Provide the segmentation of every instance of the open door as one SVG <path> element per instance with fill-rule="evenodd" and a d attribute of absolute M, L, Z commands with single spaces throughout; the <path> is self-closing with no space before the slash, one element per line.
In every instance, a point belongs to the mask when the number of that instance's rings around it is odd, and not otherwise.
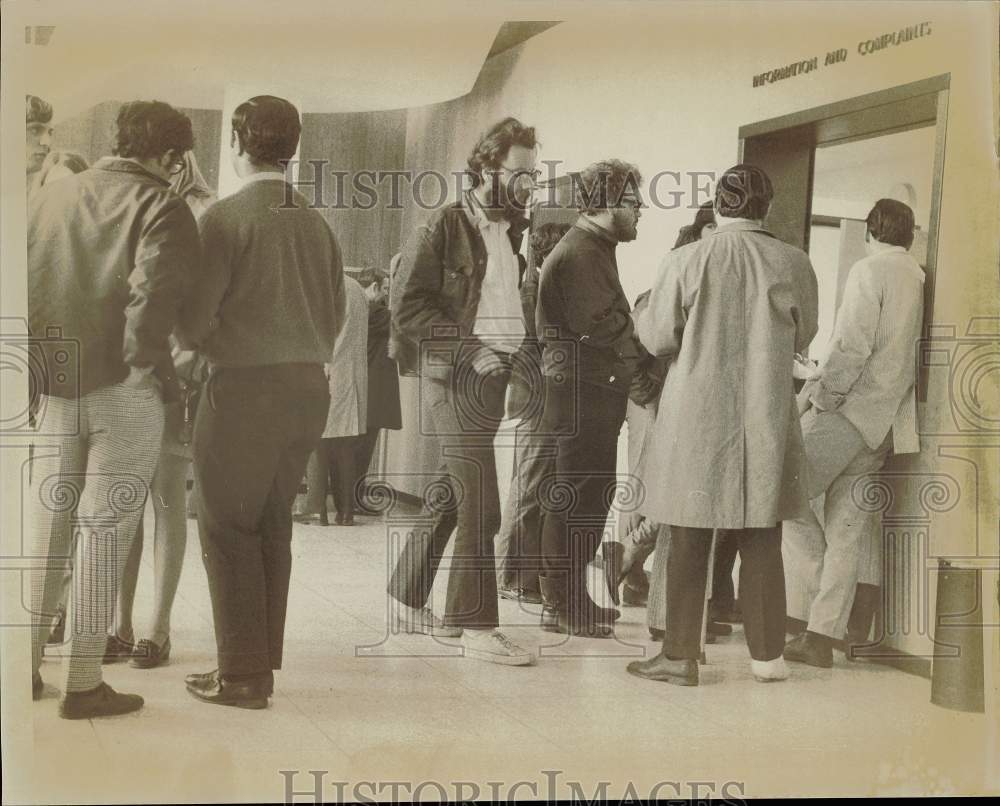
<path fill-rule="evenodd" d="M 758 166 L 768 174 L 775 189 L 775 195 L 766 222 L 768 229 L 780 239 L 805 251 L 809 248 L 809 223 L 811 208 L 814 142 L 810 127 L 798 127 L 742 140 L 742 153 L 740 161 Z"/>

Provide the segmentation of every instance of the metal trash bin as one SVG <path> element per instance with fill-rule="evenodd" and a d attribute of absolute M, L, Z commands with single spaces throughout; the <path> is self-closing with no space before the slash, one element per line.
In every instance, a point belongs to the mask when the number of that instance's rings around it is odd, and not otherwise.
<path fill-rule="evenodd" d="M 981 569 L 975 568 L 960 568 L 942 560 L 938 576 L 936 603 L 934 639 L 936 647 L 932 668 L 931 703 L 954 710 L 983 713 L 985 709 L 984 700 L 984 613 Z"/>

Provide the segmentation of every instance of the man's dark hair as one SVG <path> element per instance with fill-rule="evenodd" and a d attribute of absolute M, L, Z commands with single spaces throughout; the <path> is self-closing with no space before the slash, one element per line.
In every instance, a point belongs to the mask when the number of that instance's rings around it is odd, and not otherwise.
<path fill-rule="evenodd" d="M 876 202 L 866 219 L 867 229 L 875 239 L 882 243 L 910 248 L 914 239 L 915 220 L 912 209 L 904 203 L 896 200 L 883 198 Z"/>
<path fill-rule="evenodd" d="M 232 116 L 232 128 L 238 138 L 241 149 L 249 154 L 252 161 L 257 164 L 277 165 L 292 158 L 297 149 L 301 132 L 301 124 L 297 108 L 285 99 L 268 95 L 252 97 L 237 107 Z"/>
<path fill-rule="evenodd" d="M 531 234 L 530 241 L 532 260 L 535 267 L 540 268 L 545 259 L 552 250 L 570 228 L 569 224 L 548 223 L 540 226 Z"/>
<path fill-rule="evenodd" d="M 136 159 L 158 158 L 172 150 L 181 155 L 193 147 L 194 139 L 191 122 L 189 118 L 166 103 L 158 101 L 136 101 L 126 103 L 120 108 L 116 121 L 116 133 L 112 153 L 117 156 Z"/>
<path fill-rule="evenodd" d="M 716 186 L 715 207 L 719 215 L 730 218 L 742 218 L 759 220 L 765 217 L 774 195 L 773 187 L 770 178 L 761 168 L 748 164 L 738 164 L 725 172 Z"/>
<path fill-rule="evenodd" d="M 699 208 L 695 216 L 694 222 L 681 228 L 673 248 L 676 249 L 680 247 L 697 241 L 701 239 L 702 232 L 706 226 L 716 223 L 713 207 L 713 202 L 704 202 Z"/>
<path fill-rule="evenodd" d="M 468 171 L 472 179 L 473 187 L 477 187 L 482 181 L 481 173 L 499 169 L 513 145 L 533 149 L 538 145 L 534 127 L 527 127 L 514 117 L 508 117 L 495 124 L 482 135 L 467 160 Z"/>
<path fill-rule="evenodd" d="M 47 124 L 51 122 L 53 115 L 53 107 L 47 102 L 37 96 L 26 94 L 26 125 L 37 123 Z"/>
<path fill-rule="evenodd" d="M 635 165 L 613 158 L 591 164 L 577 175 L 571 174 L 577 208 L 582 213 L 595 213 L 619 206 L 626 193 L 631 189 L 637 196 L 642 180 L 641 173 Z"/>

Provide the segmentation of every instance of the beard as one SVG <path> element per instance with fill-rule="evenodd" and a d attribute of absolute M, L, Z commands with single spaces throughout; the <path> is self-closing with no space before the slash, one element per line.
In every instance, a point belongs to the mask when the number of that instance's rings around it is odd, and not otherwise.
<path fill-rule="evenodd" d="M 613 226 L 614 234 L 619 242 L 629 242 L 635 240 L 637 236 L 637 220 L 633 212 L 620 209 L 615 209 L 613 213 Z"/>
<path fill-rule="evenodd" d="M 490 204 L 492 208 L 500 212 L 504 218 L 511 221 L 525 216 L 530 202 L 530 193 L 526 200 L 522 202 L 515 198 L 513 194 L 513 188 L 509 187 L 500 175 L 496 174 L 492 179 L 490 194 Z"/>

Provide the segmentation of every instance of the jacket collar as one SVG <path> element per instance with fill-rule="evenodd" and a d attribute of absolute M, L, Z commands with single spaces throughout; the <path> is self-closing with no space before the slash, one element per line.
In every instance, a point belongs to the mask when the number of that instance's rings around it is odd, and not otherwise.
<path fill-rule="evenodd" d="M 613 234 L 584 215 L 580 215 L 575 222 L 574 226 L 590 234 L 613 247 L 617 246 L 618 241 Z"/>
<path fill-rule="evenodd" d="M 170 187 L 170 183 L 146 170 L 142 165 L 132 159 L 111 156 L 101 158 L 92 166 L 96 169 L 116 172 L 138 174 L 152 179 L 165 187 Z"/>
<path fill-rule="evenodd" d="M 745 219 L 732 220 L 731 223 L 720 223 L 713 235 L 724 232 L 755 231 L 763 232 L 770 235 L 771 234 L 763 225 L 761 221 Z M 722 222 L 726 219 L 720 219 Z"/>
<path fill-rule="evenodd" d="M 471 190 L 466 190 L 462 195 L 458 203 L 462 208 L 468 222 L 474 229 L 478 230 L 477 203 L 471 196 Z M 515 220 L 511 221 L 507 233 L 513 242 L 515 239 L 519 243 L 524 232 L 528 227 L 530 223 L 529 219 L 519 215 Z"/>

